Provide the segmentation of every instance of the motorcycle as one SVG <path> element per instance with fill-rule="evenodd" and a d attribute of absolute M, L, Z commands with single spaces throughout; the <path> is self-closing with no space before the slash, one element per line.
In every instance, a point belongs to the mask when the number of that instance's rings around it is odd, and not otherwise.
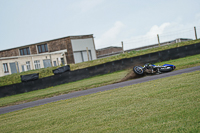
<path fill-rule="evenodd" d="M 145 75 L 143 74 L 147 73 L 156 74 L 154 73 L 158 74 L 162 74 L 161 73 L 173 71 L 176 67 L 175 65 L 167 64 L 165 64 L 161 66 L 158 65 L 158 66 L 155 65 L 150 63 L 147 63 L 143 66 L 145 67 L 139 66 L 137 66 L 133 67 L 134 74 L 135 73 L 138 75 Z"/>

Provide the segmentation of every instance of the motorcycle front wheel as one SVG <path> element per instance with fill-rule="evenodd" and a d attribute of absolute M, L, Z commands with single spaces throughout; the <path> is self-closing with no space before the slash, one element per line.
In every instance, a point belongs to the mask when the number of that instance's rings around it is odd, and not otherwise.
<path fill-rule="evenodd" d="M 135 66 L 133 69 L 134 73 L 138 74 L 139 75 L 143 75 L 144 73 L 143 67 L 139 66 Z"/>

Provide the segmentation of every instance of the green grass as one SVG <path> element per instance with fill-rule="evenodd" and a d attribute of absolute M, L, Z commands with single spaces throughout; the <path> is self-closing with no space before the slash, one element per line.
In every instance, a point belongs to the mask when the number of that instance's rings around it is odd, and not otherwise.
<path fill-rule="evenodd" d="M 132 51 L 128 53 L 121 54 L 116 56 L 106 57 L 108 58 L 99 59 L 91 61 L 81 63 L 73 64 L 70 65 L 72 71 L 73 70 L 84 68 L 101 64 L 112 61 L 119 60 L 124 58 L 128 58 L 137 56 L 150 53 L 164 50 L 178 47 L 188 45 L 199 43 L 200 43 L 200 39 L 197 40 L 194 40 L 185 42 L 177 43 L 168 45 L 155 48 L 148 49 L 144 50 L 136 51 Z M 24 75 L 34 73 L 39 73 L 40 77 L 39 78 L 47 77 L 53 75 L 52 70 L 58 67 L 52 67 L 50 68 L 45 68 L 37 70 L 33 70 L 26 72 L 9 75 L 1 77 L 0 78 L 0 86 L 10 85 L 11 84 L 19 83 L 21 82 L 20 75 Z"/>
<path fill-rule="evenodd" d="M 97 93 L 67 100 L 63 100 L 35 107 L 0 115 L 0 132 L 43 132 L 87 132 L 128 132 L 183 132 L 200 132 L 200 78 L 200 71 L 196 71 L 196 72 L 179 75 L 147 82 L 107 91 Z"/>
<path fill-rule="evenodd" d="M 0 107 L 10 105 L 18 104 L 26 102 L 33 101 L 39 99 L 41 99 L 58 95 L 65 94 L 76 91 L 84 90 L 86 89 L 93 88 L 110 84 L 114 83 L 118 81 L 125 76 L 128 72 L 128 70 L 123 70 L 125 71 L 121 71 L 109 74 L 103 75 L 98 76 L 74 82 L 64 84 L 53 87 L 48 88 L 34 91 L 26 93 L 20 94 L 15 95 L 2 98 L 0 98 Z"/>
<path fill-rule="evenodd" d="M 19 104 L 22 103 L 36 100 L 54 96 L 58 95 L 65 94 L 76 91 L 88 89 L 92 88 L 106 85 L 114 83 L 119 81 L 127 75 L 131 70 L 125 70 L 117 72 L 103 75 L 101 75 L 90 78 L 74 82 L 68 83 L 61 85 L 44 89 L 16 95 L 0 98 L 0 107 L 11 105 Z M 187 68 L 200 65 L 200 54 L 198 55 L 190 56 L 183 58 L 162 62 L 157 63 L 157 65 L 162 65 L 166 63 L 176 65 L 176 70 Z"/>

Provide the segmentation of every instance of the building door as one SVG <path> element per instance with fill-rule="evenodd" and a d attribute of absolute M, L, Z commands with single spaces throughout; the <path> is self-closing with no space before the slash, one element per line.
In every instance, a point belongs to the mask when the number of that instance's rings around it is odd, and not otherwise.
<path fill-rule="evenodd" d="M 75 63 L 79 63 L 84 61 L 83 60 L 81 52 L 74 52 L 74 55 Z"/>
<path fill-rule="evenodd" d="M 45 59 L 47 60 L 43 60 L 44 68 L 51 67 L 51 63 L 50 59 Z"/>
<path fill-rule="evenodd" d="M 92 51 L 88 50 L 88 55 L 87 56 L 87 51 L 82 51 L 83 61 L 85 61 L 83 62 L 88 61 L 88 56 L 89 54 L 89 60 L 91 61 L 92 60 L 91 56 L 91 52 Z"/>
<path fill-rule="evenodd" d="M 16 73 L 17 73 L 18 63 L 12 62 L 14 63 L 9 63 L 10 65 L 11 74 Z M 18 68 L 18 70 L 19 70 L 19 69 Z"/>

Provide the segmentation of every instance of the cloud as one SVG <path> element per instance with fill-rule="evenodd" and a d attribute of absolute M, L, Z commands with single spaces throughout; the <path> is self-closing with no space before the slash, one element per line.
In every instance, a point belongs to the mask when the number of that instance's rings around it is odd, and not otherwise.
<path fill-rule="evenodd" d="M 135 36 L 125 40 L 127 41 L 125 42 L 129 41 L 127 42 L 132 41 L 144 41 L 146 39 L 152 38 L 156 38 L 157 36 L 157 34 L 163 34 L 167 27 L 171 26 L 171 23 L 164 23 L 159 26 L 157 25 L 152 26 L 150 29 L 145 35 Z"/>
<path fill-rule="evenodd" d="M 145 36 L 152 37 L 156 36 L 158 34 L 162 34 L 165 29 L 166 29 L 166 27 L 170 26 L 170 23 L 164 23 L 160 26 L 155 25 L 149 30 L 151 31 L 147 32 Z"/>
<path fill-rule="evenodd" d="M 108 45 L 107 46 L 109 46 L 115 43 L 116 41 L 116 40 L 120 34 L 122 30 L 125 26 L 122 22 L 118 21 L 116 21 L 113 26 L 101 35 L 100 38 L 95 41 L 96 42 L 96 46 L 98 47 L 102 47 L 102 46 L 106 47 L 106 43 L 107 44 L 110 44 Z"/>

